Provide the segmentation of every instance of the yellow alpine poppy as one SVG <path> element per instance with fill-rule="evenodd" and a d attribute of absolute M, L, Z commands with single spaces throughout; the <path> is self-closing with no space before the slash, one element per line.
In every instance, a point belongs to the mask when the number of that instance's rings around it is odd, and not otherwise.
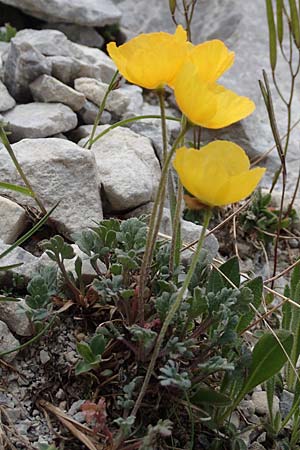
<path fill-rule="evenodd" d="M 188 192 L 198 199 L 202 204 L 212 206 L 222 206 L 240 201 L 250 195 L 254 190 L 260 181 L 266 169 L 260 168 L 250 169 L 250 163 L 246 154 L 242 148 L 232 142 L 219 140 L 211 143 L 203 147 L 199 150 L 192 148 L 181 147 L 177 150 L 173 163 L 181 182 Z"/>
<path fill-rule="evenodd" d="M 187 62 L 181 68 L 174 82 L 174 92 L 177 103 L 180 109 L 192 123 L 208 128 L 216 129 L 228 126 L 250 115 L 255 110 L 255 104 L 250 99 L 241 96 L 213 82 L 208 82 L 209 74 L 208 69 L 198 64 L 197 66 L 191 62 Z M 220 68 L 217 68 L 211 77 L 213 79 L 220 74 Z M 206 81 L 202 80 L 206 73 Z M 223 69 L 227 63 L 224 60 Z M 200 67 L 201 73 L 198 72 Z M 228 58 L 227 67 L 229 62 Z"/>
<path fill-rule="evenodd" d="M 187 33 L 180 24 L 174 35 L 164 32 L 159 32 L 139 35 L 121 46 L 117 47 L 115 42 L 110 42 L 107 46 L 108 53 L 115 63 L 120 73 L 130 82 L 148 89 L 155 89 L 163 86 L 167 84 L 171 84 L 182 64 L 185 62 L 188 51 L 187 38 Z"/>

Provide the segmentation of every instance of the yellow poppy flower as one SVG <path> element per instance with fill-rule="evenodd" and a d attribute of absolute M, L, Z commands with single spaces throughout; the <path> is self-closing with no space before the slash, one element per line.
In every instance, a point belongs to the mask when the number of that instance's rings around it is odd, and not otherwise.
<path fill-rule="evenodd" d="M 199 74 L 198 68 L 195 64 L 188 62 L 183 65 L 178 74 L 174 83 L 174 92 L 177 103 L 180 109 L 192 123 L 208 128 L 216 129 L 228 126 L 250 115 L 255 110 L 255 104 L 250 99 L 241 96 L 215 83 L 209 83 L 203 80 Z M 216 68 L 215 77 L 219 74 L 220 70 Z"/>
<path fill-rule="evenodd" d="M 188 60 L 194 64 L 197 69 L 198 73 L 202 80 L 209 83 L 213 83 L 217 81 L 219 77 L 233 65 L 235 56 L 234 52 L 230 51 L 222 41 L 218 40 L 211 40 L 191 47 L 188 56 Z"/>
<path fill-rule="evenodd" d="M 112 42 L 107 45 L 107 51 L 115 63 L 120 73 L 130 82 L 148 89 L 156 89 L 166 84 L 170 84 L 177 74 L 178 71 L 186 59 L 188 50 L 187 39 L 187 33 L 180 24 L 174 35 L 164 32 L 159 32 L 139 35 L 117 48 L 116 43 Z"/>
<path fill-rule="evenodd" d="M 250 163 L 246 154 L 242 148 L 232 142 L 219 140 L 211 143 L 198 150 L 191 148 L 182 147 L 177 150 L 173 163 L 181 182 L 188 192 L 198 199 L 202 204 L 212 206 L 222 206 L 240 201 L 250 195 L 254 190 L 260 181 L 266 169 L 260 168 L 250 169 Z"/>

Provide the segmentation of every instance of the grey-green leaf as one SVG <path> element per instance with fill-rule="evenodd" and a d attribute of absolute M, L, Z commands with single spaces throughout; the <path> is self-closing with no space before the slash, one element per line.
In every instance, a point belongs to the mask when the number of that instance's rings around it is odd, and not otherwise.
<path fill-rule="evenodd" d="M 266 0 L 266 7 L 268 23 L 269 33 L 269 44 L 270 60 L 270 64 L 273 72 L 275 70 L 277 61 L 277 48 L 276 31 L 274 17 L 274 13 L 273 9 L 272 0 Z"/>

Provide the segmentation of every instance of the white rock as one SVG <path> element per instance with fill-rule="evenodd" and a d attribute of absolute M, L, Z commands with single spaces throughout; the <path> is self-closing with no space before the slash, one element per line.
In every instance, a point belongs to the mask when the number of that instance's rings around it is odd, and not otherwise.
<path fill-rule="evenodd" d="M 110 208 L 114 211 L 122 211 L 136 207 L 153 200 L 158 186 L 160 175 L 160 167 L 149 139 L 139 135 L 126 128 L 118 127 L 107 134 L 93 145 L 92 149 L 95 155 L 102 184 Z M 97 128 L 97 133 L 105 130 L 108 126 L 101 126 Z M 91 126 L 84 126 L 86 130 L 91 130 Z M 83 145 L 86 141 L 83 139 L 78 145 Z"/>
<path fill-rule="evenodd" d="M 9 93 L 5 85 L 0 81 L 0 112 L 8 110 L 14 107 L 16 103 L 14 99 Z"/>
<path fill-rule="evenodd" d="M 252 400 L 255 406 L 255 410 L 256 414 L 262 415 L 266 415 L 269 414 L 269 411 L 267 399 L 267 395 L 266 391 L 254 391 L 252 395 Z M 277 396 L 273 396 L 273 414 L 275 415 L 279 410 L 279 400 Z"/>
<path fill-rule="evenodd" d="M 111 0 L 27 0 L 3 0 L 2 3 L 17 7 L 29 15 L 50 22 L 60 22 L 73 23 L 85 26 L 94 26 L 99 27 L 118 22 L 121 16 L 119 9 L 113 4 Z"/>
<path fill-rule="evenodd" d="M 62 23 L 52 23 L 50 24 L 48 23 L 43 26 L 44 29 L 55 29 L 65 34 L 70 41 L 86 46 L 91 47 L 101 48 L 104 42 L 104 40 L 100 34 L 93 28 L 84 26 Z"/>
<path fill-rule="evenodd" d="M 94 155 L 91 151 L 84 150 L 72 142 L 63 139 L 50 138 L 46 139 L 25 139 L 13 145 L 13 149 L 19 162 L 40 199 L 48 210 L 60 201 L 50 219 L 55 222 L 60 232 L 68 236 L 72 233 L 93 225 L 95 221 L 102 220 L 102 206 L 99 191 L 100 181 Z M 6 152 L 0 152 L 1 181 L 14 183 L 19 182 L 19 177 Z M 36 206 L 31 199 L 10 191 L 10 197 L 24 204 Z"/>
<path fill-rule="evenodd" d="M 108 88 L 108 84 L 100 82 L 95 79 L 89 78 L 80 78 L 76 79 L 74 85 L 76 90 L 84 94 L 87 99 L 91 101 L 97 105 L 100 105 L 104 98 Z M 125 92 L 120 88 L 110 92 L 106 100 L 105 109 L 119 116 L 125 113 L 130 103 L 130 98 L 127 92 Z"/>
<path fill-rule="evenodd" d="M 116 70 L 116 66 L 112 60 L 105 52 L 95 48 L 92 48 L 78 44 L 73 43 L 72 49 L 74 57 L 80 62 L 84 64 L 82 68 L 79 71 L 77 78 L 84 77 L 89 77 L 98 79 L 105 83 L 110 83 L 110 82 L 114 75 Z M 96 76 L 91 75 L 94 71 L 98 75 Z"/>
<path fill-rule="evenodd" d="M 0 302 L 0 316 L 2 321 L 4 321 L 11 331 L 20 336 L 31 336 L 34 331 L 29 320 L 27 316 L 24 308 L 21 307 L 25 305 L 25 301 L 23 299 L 18 302 Z"/>
<path fill-rule="evenodd" d="M 0 284 L 4 283 L 8 280 L 11 280 L 12 276 L 17 275 L 22 277 L 25 284 L 33 275 L 36 271 L 38 267 L 39 259 L 20 247 L 16 247 L 13 251 L 9 252 L 6 256 L 0 258 L 0 266 L 8 266 L 21 263 L 23 264 L 19 266 L 5 271 L 0 271 Z M 6 251 L 10 248 L 10 245 L 4 244 L 2 240 L 0 240 L 0 254 Z M 21 285 L 21 281 L 23 280 L 18 280 Z"/>
<path fill-rule="evenodd" d="M 58 55 L 63 56 L 72 56 L 72 44 L 65 35 L 65 34 L 57 30 L 45 30 L 27 29 L 19 31 L 13 39 L 14 44 L 27 43 L 34 47 L 38 51 L 45 56 L 54 56 Z"/>
<path fill-rule="evenodd" d="M 18 105 L 13 109 L 3 114 L 4 119 L 7 123 L 8 128 L 12 133 L 10 137 L 11 142 L 15 142 L 24 138 L 41 138 L 51 136 L 58 133 L 68 131 L 74 129 L 77 124 L 77 116 L 68 106 L 58 103 L 29 103 L 22 105 Z"/>
<path fill-rule="evenodd" d="M 18 347 L 19 346 L 19 342 L 12 334 L 9 330 L 7 326 L 4 322 L 0 321 L 0 354 L 0 358 L 3 359 L 8 362 L 12 362 L 15 357 L 17 356 L 17 352 L 11 353 L 7 355 L 2 357 L 1 353 L 4 352 L 11 350 Z"/>
<path fill-rule="evenodd" d="M 42 75 L 29 85 L 34 99 L 37 102 L 58 103 L 62 103 L 68 106 L 73 110 L 76 111 L 80 110 L 83 106 L 85 102 L 85 96 L 70 87 L 59 81 L 53 77 L 46 75 Z"/>
<path fill-rule="evenodd" d="M 25 210 L 20 206 L 17 203 L 13 202 L 7 198 L 0 196 L 0 236 L 2 240 L 5 244 L 12 244 L 24 230 L 26 226 L 27 222 L 27 218 Z"/>

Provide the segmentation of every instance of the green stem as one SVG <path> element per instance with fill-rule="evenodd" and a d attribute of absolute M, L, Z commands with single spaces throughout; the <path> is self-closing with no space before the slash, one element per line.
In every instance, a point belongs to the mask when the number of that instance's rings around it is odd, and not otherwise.
<path fill-rule="evenodd" d="M 165 91 L 163 87 L 157 91 L 157 93 L 159 98 L 159 102 L 161 114 L 161 125 L 162 133 L 163 153 L 162 157 L 163 165 L 167 157 L 168 149 L 168 144 L 167 129 L 166 118 L 165 103 L 164 99 L 165 95 Z M 168 176 L 168 189 L 169 205 L 171 213 L 172 221 L 175 213 L 176 203 L 176 198 L 173 180 L 172 174 L 170 169 Z"/>
<path fill-rule="evenodd" d="M 25 348 L 36 341 L 42 336 L 50 329 L 54 322 L 56 318 L 56 314 L 43 329 L 35 336 L 23 344 L 10 350 L 3 352 L 0 353 L 0 358 L 1 358 L 7 355 L 21 350 Z"/>
<path fill-rule="evenodd" d="M 0 137 L 11 159 L 14 164 L 16 169 L 24 182 L 27 188 L 32 194 L 32 196 L 36 202 L 42 213 L 46 216 L 47 212 L 43 204 L 35 192 L 31 184 L 25 174 L 17 159 L 11 146 L 8 139 L 3 127 L 0 126 Z"/>
<path fill-rule="evenodd" d="M 138 293 L 139 291 L 138 317 L 141 323 L 144 324 L 144 293 L 148 269 L 151 263 L 156 240 L 160 223 L 160 218 L 158 217 L 159 207 L 163 212 L 163 207 L 164 197 L 170 162 L 174 153 L 176 150 L 179 143 L 189 128 L 188 123 L 185 128 L 181 130 L 180 134 L 175 141 L 172 148 L 168 154 L 163 167 L 159 184 L 150 219 L 146 244 L 141 267 Z"/>
<path fill-rule="evenodd" d="M 108 133 L 112 130 L 120 126 L 123 126 L 133 122 L 141 120 L 154 119 L 161 119 L 161 115 L 141 115 L 139 116 L 138 116 L 122 120 L 113 124 L 104 130 L 91 141 L 92 145 L 102 137 Z M 169 120 L 176 121 L 180 121 L 180 119 L 178 118 L 172 117 L 170 116 L 166 116 L 166 119 Z M 89 139 L 88 143 L 91 140 Z"/>
<path fill-rule="evenodd" d="M 173 274 L 174 268 L 179 265 L 180 257 L 181 240 L 180 231 L 181 207 L 183 196 L 183 187 L 179 179 L 178 181 L 178 185 L 177 200 L 174 218 L 173 222 L 172 237 L 170 254 L 169 267 L 170 274 Z"/>
<path fill-rule="evenodd" d="M 108 96 L 113 89 L 114 89 L 115 83 L 117 77 L 119 72 L 117 70 L 112 78 L 110 83 L 108 86 L 104 96 L 101 103 L 100 103 L 98 112 L 95 120 L 93 126 L 91 135 L 89 139 L 86 144 L 88 149 L 92 149 L 91 148 L 93 144 L 93 140 L 96 132 L 97 126 L 98 126 L 101 119 L 101 117 L 105 108 L 106 103 Z"/>
<path fill-rule="evenodd" d="M 166 334 L 169 326 L 179 308 L 190 283 L 192 277 L 194 273 L 204 241 L 206 233 L 212 213 L 211 208 L 205 210 L 204 221 L 199 240 L 188 271 L 183 284 L 176 298 L 169 311 L 163 324 L 154 349 L 140 392 L 133 409 L 130 415 L 136 416 L 147 389 L 157 359 Z"/>

